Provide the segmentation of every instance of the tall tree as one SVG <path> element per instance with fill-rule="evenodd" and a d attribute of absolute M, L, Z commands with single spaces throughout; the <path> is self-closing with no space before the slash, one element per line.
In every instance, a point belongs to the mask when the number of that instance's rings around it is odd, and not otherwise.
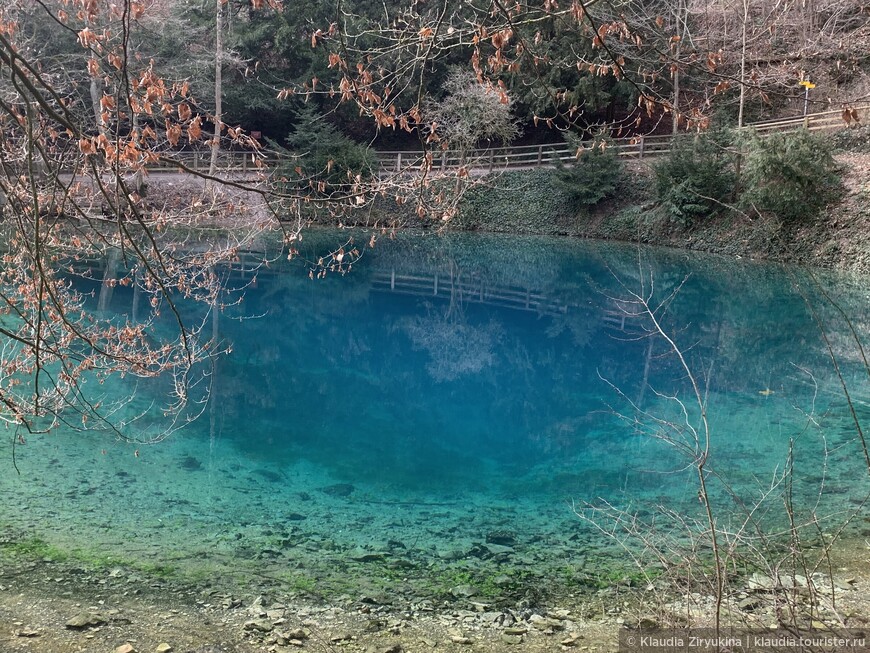
<path fill-rule="evenodd" d="M 224 41 L 224 7 L 227 0 L 215 0 L 215 44 L 214 67 L 214 111 L 213 115 L 214 133 L 211 144 L 211 154 L 208 174 L 213 177 L 217 171 L 221 138 L 223 130 L 223 112 L 222 108 L 223 90 L 223 83 L 222 74 L 224 49 L 223 45 Z"/>

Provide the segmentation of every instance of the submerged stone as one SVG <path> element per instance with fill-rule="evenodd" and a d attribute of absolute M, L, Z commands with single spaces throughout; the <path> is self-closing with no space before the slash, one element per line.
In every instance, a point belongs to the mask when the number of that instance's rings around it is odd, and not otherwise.
<path fill-rule="evenodd" d="M 189 455 L 182 459 L 180 464 L 181 468 L 187 471 L 197 471 L 202 470 L 203 466 L 201 462 L 196 458 Z"/>
<path fill-rule="evenodd" d="M 284 476 L 281 474 L 270 470 L 262 469 L 256 469 L 251 473 L 261 477 L 270 482 L 274 483 L 278 483 L 284 480 Z"/>
<path fill-rule="evenodd" d="M 517 542 L 516 536 L 512 533 L 505 531 L 494 531 L 487 534 L 486 539 L 486 544 L 491 544 L 507 546 L 514 546 Z"/>
<path fill-rule="evenodd" d="M 355 491 L 355 487 L 351 484 L 347 483 L 338 483 L 320 488 L 320 491 L 328 495 L 336 497 L 348 497 Z"/>
<path fill-rule="evenodd" d="M 388 555 L 387 553 L 361 550 L 358 549 L 349 555 L 350 559 L 359 562 L 372 562 L 384 560 Z"/>

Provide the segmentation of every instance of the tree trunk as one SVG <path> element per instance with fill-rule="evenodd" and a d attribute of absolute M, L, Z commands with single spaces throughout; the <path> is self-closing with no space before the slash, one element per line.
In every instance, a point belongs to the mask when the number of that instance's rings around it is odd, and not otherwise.
<path fill-rule="evenodd" d="M 96 78 L 92 76 L 90 80 L 90 92 L 93 114 L 94 112 L 95 124 L 100 134 L 104 134 L 106 130 L 105 126 L 102 121 L 101 114 L 101 107 L 100 103 L 101 99 L 101 92 Z"/>
<path fill-rule="evenodd" d="M 677 62 L 675 65 L 673 75 L 673 97 L 672 116 L 673 120 L 672 125 L 672 132 L 675 136 L 679 130 L 679 112 L 680 90 L 680 83 L 679 60 L 681 44 L 677 42 L 675 52 L 675 58 Z"/>
<path fill-rule="evenodd" d="M 107 260 L 102 283 L 98 298 L 98 304 L 97 308 L 98 312 L 103 313 L 107 311 L 112 298 L 117 272 L 117 268 L 120 261 L 120 250 L 113 247 L 108 250 L 107 255 Z"/>
<path fill-rule="evenodd" d="M 133 181 L 134 192 L 141 197 L 145 197 L 147 193 L 147 186 L 144 165 L 142 167 L 138 168 L 134 174 Z M 132 126 L 134 133 L 138 132 L 139 124 L 139 114 L 131 111 L 132 115 Z"/>
<path fill-rule="evenodd" d="M 212 176 L 216 174 L 220 149 L 220 142 L 222 131 L 222 70 L 223 48 L 223 0 L 216 0 L 216 14 L 215 61 L 215 73 L 214 100 L 215 104 L 214 119 L 214 135 L 211 147 L 211 156 L 208 174 Z"/>
<path fill-rule="evenodd" d="M 743 0 L 741 40 L 740 70 L 739 83 L 740 84 L 739 93 L 738 128 L 744 127 L 744 112 L 746 92 L 746 76 L 747 46 L 749 14 L 749 0 Z"/>
<path fill-rule="evenodd" d="M 673 94 L 672 113 L 673 119 L 672 128 L 672 132 L 675 136 L 679 132 L 680 112 L 680 59 L 683 41 L 687 36 L 688 7 L 685 1 L 681 0 L 677 3 L 676 20 L 679 39 L 676 42 L 673 55 L 673 71 L 672 75 L 673 85 Z"/>

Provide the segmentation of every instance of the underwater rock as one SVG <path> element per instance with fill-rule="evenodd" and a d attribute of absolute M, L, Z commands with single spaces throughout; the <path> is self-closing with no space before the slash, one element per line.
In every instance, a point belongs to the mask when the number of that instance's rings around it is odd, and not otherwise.
<path fill-rule="evenodd" d="M 136 651 L 132 644 L 126 643 L 119 646 L 114 649 L 114 653 L 136 653 Z"/>
<path fill-rule="evenodd" d="M 66 622 L 65 626 L 69 629 L 81 629 L 100 626 L 107 623 L 106 618 L 97 613 L 89 613 L 83 612 L 78 614 Z"/>
<path fill-rule="evenodd" d="M 437 553 L 438 558 L 448 561 L 453 561 L 462 559 L 466 557 L 467 553 L 465 550 L 460 549 L 456 548 L 451 548 L 453 549 L 439 550 Z"/>
<path fill-rule="evenodd" d="M 200 471 L 203 467 L 201 462 L 196 458 L 192 456 L 188 455 L 182 460 L 180 464 L 181 468 L 187 471 Z"/>
<path fill-rule="evenodd" d="M 517 542 L 516 536 L 512 533 L 505 531 L 492 531 L 486 535 L 486 543 L 491 544 L 507 546 L 514 546 Z"/>
<path fill-rule="evenodd" d="M 412 561 L 407 559 L 402 558 L 398 558 L 389 562 L 388 567 L 395 570 L 410 569 L 414 569 L 418 566 Z"/>
<path fill-rule="evenodd" d="M 355 487 L 351 484 L 347 483 L 339 483 L 320 488 L 320 491 L 328 495 L 336 497 L 348 497 L 355 491 Z"/>
<path fill-rule="evenodd" d="M 515 550 L 510 546 L 495 544 L 488 544 L 485 547 L 489 553 L 489 557 L 503 560 L 509 557 L 515 553 Z"/>
<path fill-rule="evenodd" d="M 522 635 L 511 635 L 513 634 L 502 633 L 500 638 L 501 642 L 511 645 L 521 644 L 523 641 Z"/>
<path fill-rule="evenodd" d="M 270 482 L 274 483 L 278 483 L 284 480 L 284 476 L 281 474 L 270 470 L 262 469 L 257 469 L 252 472 L 252 475 L 256 475 L 261 477 Z"/>
<path fill-rule="evenodd" d="M 172 646 L 167 643 L 159 643 L 155 649 L 155 653 L 170 653 L 174 650 Z"/>
<path fill-rule="evenodd" d="M 384 552 L 378 552 L 368 551 L 361 549 L 357 549 L 350 554 L 349 558 L 354 561 L 361 562 L 370 562 L 381 561 L 388 557 L 388 554 Z"/>

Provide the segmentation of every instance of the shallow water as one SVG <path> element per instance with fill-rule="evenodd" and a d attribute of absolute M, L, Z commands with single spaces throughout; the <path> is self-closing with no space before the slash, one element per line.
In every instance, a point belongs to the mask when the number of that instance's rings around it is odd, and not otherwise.
<path fill-rule="evenodd" d="M 772 530 L 782 525 L 784 484 L 777 484 L 793 447 L 794 467 L 793 501 L 799 518 L 813 512 L 839 525 L 868 492 L 867 469 L 848 405 L 817 324 L 821 321 L 860 420 L 869 419 L 868 376 L 842 313 L 820 298 L 819 288 L 806 271 L 668 251 L 554 239 L 462 235 L 384 238 L 347 273 L 311 282 L 308 263 L 347 236 L 318 232 L 305 239 L 301 257 L 259 271 L 240 304 L 224 309 L 212 326 L 233 351 L 215 367 L 210 403 L 201 418 L 159 445 L 142 446 L 99 432 L 32 437 L 16 450 L 17 475 L 8 456 L 2 464 L 0 521 L 11 541 L 30 536 L 100 564 L 127 563 L 241 584 L 253 578 L 304 593 L 358 592 L 360 587 L 391 588 L 437 598 L 459 583 L 472 582 L 494 595 L 545 579 L 568 587 L 594 585 L 621 549 L 574 512 L 601 502 L 648 518 L 664 507 L 690 520 L 705 518 L 693 462 L 707 444 L 697 400 L 704 401 L 709 422 L 709 498 L 723 524 L 742 521 L 746 508 L 768 493 L 759 515 Z M 866 286 L 858 281 L 827 276 L 819 282 L 845 312 L 860 337 L 866 338 L 870 315 Z M 693 379 L 631 293 L 647 298 L 660 326 L 681 352 Z M 158 402 L 157 387 L 142 385 L 130 411 Z M 131 314 L 133 295 L 118 287 L 111 310 Z M 160 410 L 151 410 L 138 435 L 160 426 Z M 245 282 L 237 271 L 226 275 L 227 289 Z"/>

